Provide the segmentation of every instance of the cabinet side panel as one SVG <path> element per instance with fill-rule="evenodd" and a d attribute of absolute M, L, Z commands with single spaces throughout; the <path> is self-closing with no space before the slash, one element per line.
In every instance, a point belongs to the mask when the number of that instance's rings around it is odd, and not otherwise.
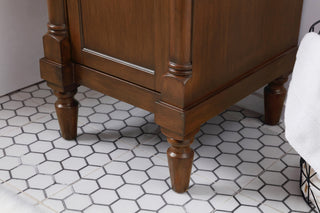
<path fill-rule="evenodd" d="M 228 0 L 203 0 L 199 1 L 194 1 L 193 20 L 193 71 L 192 82 L 193 100 L 197 100 L 205 95 L 232 84 L 236 82 L 242 78 L 254 68 L 279 55 L 285 51 L 297 45 L 302 5 L 303 0 L 244 0 L 240 1 Z M 264 85 L 257 85 L 253 82 L 251 86 L 253 90 Z M 285 72 L 289 72 L 289 70 L 279 70 L 279 76 Z"/>

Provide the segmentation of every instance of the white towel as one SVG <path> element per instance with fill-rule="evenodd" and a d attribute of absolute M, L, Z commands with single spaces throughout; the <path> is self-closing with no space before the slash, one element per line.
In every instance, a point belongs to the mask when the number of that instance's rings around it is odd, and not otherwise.
<path fill-rule="evenodd" d="M 296 61 L 289 88 L 286 102 L 285 117 L 284 121 L 286 130 L 286 137 L 288 141 L 292 146 L 311 166 L 320 175 L 320 36 L 315 33 L 307 33 L 301 43 L 298 51 Z"/>
<path fill-rule="evenodd" d="M 11 191 L 4 187 L 6 185 L 0 185 L 0 213 L 44 213 L 44 211 L 43 211 L 38 208 L 31 205 L 32 204 L 20 198 L 15 194 Z"/>

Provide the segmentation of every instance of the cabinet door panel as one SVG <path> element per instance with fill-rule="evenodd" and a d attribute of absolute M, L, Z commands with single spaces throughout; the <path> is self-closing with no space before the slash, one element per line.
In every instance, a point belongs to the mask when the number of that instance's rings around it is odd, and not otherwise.
<path fill-rule="evenodd" d="M 164 38 L 161 42 L 156 32 L 160 30 L 164 33 L 163 28 L 167 24 L 163 14 L 160 14 L 166 10 L 160 10 L 165 6 L 160 0 L 68 0 L 69 22 L 70 33 L 73 51 L 73 60 L 79 63 L 98 70 L 144 86 L 155 90 L 155 82 L 156 74 L 163 72 L 160 68 L 160 63 L 166 63 L 166 60 L 157 45 L 167 46 L 162 42 L 167 42 Z"/>

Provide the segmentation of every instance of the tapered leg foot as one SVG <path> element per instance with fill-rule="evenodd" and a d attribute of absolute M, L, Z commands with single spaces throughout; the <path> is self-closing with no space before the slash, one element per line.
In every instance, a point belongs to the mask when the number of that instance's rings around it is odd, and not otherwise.
<path fill-rule="evenodd" d="M 193 141 L 193 136 L 191 139 L 187 139 L 183 141 L 176 140 L 168 137 L 168 141 L 171 145 L 171 146 L 167 151 L 168 161 L 171 179 L 172 186 L 173 190 L 179 193 L 183 193 L 184 192 L 188 189 L 189 185 L 190 178 L 194 152 L 190 147 L 190 145 Z"/>
<path fill-rule="evenodd" d="M 57 98 L 58 98 L 55 104 L 56 111 L 62 135 L 62 137 L 68 140 L 76 139 L 77 133 L 78 109 L 78 101 L 77 101 L 73 98 L 77 91 L 75 89 L 74 91 L 62 93 L 56 91 L 54 92 Z"/>
<path fill-rule="evenodd" d="M 283 106 L 285 98 L 286 98 L 287 91 L 285 87 L 284 86 L 285 82 L 287 82 L 288 78 L 287 76 L 283 76 L 279 78 L 270 83 L 264 90 L 265 104 L 265 123 L 271 125 L 277 125 L 280 119 Z"/>

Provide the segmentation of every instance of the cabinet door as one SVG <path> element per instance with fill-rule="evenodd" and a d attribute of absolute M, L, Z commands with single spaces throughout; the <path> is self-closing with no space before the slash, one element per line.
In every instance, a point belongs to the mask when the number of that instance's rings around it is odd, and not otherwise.
<path fill-rule="evenodd" d="M 72 57 L 75 62 L 137 84 L 141 85 L 150 89 L 157 90 L 160 76 L 166 70 L 168 46 L 168 29 L 167 0 L 67 0 L 69 27 L 72 46 Z"/>

